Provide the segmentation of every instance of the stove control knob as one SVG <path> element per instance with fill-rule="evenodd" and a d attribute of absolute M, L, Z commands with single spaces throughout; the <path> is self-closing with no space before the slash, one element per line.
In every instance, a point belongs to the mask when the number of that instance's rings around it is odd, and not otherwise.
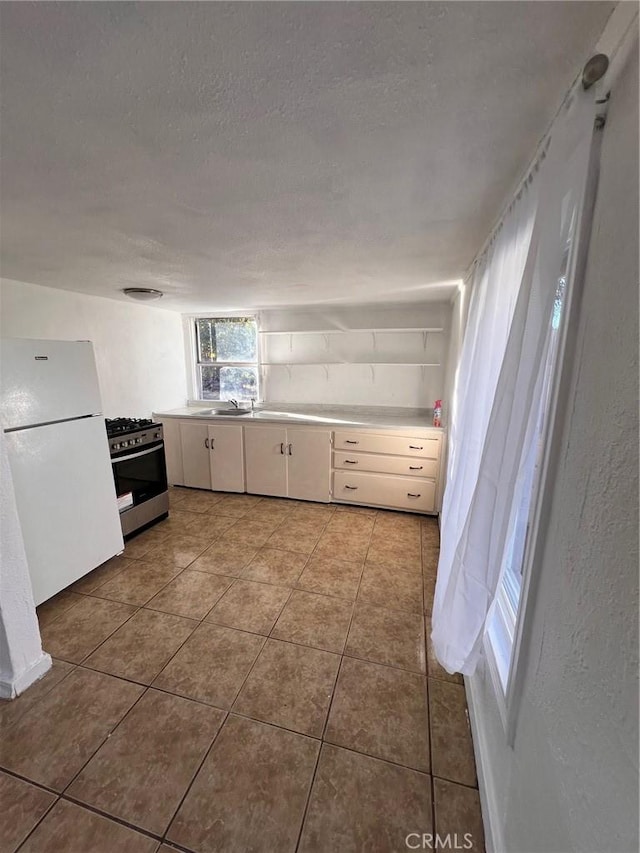
<path fill-rule="evenodd" d="M 135 441 L 136 444 L 140 444 L 142 441 L 142 439 L 140 438 L 136 438 Z"/>
<path fill-rule="evenodd" d="M 119 444 L 115 442 L 114 442 L 111 447 L 113 448 L 111 449 L 115 451 L 119 449 Z"/>
<path fill-rule="evenodd" d="M 121 448 L 125 448 L 129 446 L 129 441 L 122 441 L 120 445 Z"/>

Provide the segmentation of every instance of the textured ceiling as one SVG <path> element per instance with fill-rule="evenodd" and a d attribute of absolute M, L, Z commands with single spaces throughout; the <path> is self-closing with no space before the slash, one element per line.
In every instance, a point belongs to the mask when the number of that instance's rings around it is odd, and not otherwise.
<path fill-rule="evenodd" d="M 118 298 L 122 286 L 151 286 L 167 292 L 159 306 L 193 311 L 308 303 L 416 300 L 441 297 L 446 290 L 436 283 L 458 278 L 469 264 L 567 89 L 595 43 L 614 4 L 602 2 L 536 2 L 365 3 L 2 3 L 2 170 L 1 174 L 2 274 L 7 278 Z"/>

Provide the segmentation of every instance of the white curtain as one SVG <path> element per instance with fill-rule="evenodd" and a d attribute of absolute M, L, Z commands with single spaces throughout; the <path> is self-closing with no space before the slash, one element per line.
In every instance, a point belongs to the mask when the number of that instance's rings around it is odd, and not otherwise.
<path fill-rule="evenodd" d="M 518 198 L 514 201 L 488 251 L 476 264 L 472 281 L 471 301 L 453 402 L 448 476 L 442 511 L 441 548 L 432 621 L 432 639 L 437 658 L 448 671 L 472 675 L 479 659 L 488 614 L 493 603 L 515 514 L 512 510 L 535 437 L 536 421 L 542 393 L 556 289 L 570 230 L 585 193 L 595 116 L 594 96 L 577 90 L 554 123 L 546 155 L 532 171 Z"/>

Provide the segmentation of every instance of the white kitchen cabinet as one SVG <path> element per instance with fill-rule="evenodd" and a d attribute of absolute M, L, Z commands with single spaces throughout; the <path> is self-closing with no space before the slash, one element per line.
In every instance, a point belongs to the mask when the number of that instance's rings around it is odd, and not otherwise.
<path fill-rule="evenodd" d="M 435 512 L 436 480 L 392 476 L 362 472 L 336 471 L 334 477 L 334 496 L 335 500 L 420 512 Z"/>
<path fill-rule="evenodd" d="M 210 453 L 209 448 L 209 427 L 206 423 L 180 422 L 180 437 L 183 467 L 183 486 L 204 489 L 211 489 Z"/>
<path fill-rule="evenodd" d="M 356 454 L 352 452 L 334 451 L 334 468 L 349 471 L 365 470 L 380 473 L 416 477 L 427 477 L 437 479 L 439 471 L 439 459 L 418 459 L 399 456 L 390 456 L 379 454 Z"/>
<path fill-rule="evenodd" d="M 345 430 L 335 432 L 335 448 L 353 451 L 389 454 L 411 457 L 428 458 L 436 460 L 440 459 L 441 434 L 437 433 L 430 437 L 409 437 L 380 434 L 371 434 Z"/>
<path fill-rule="evenodd" d="M 216 491 L 237 492 L 244 492 L 245 486 L 243 451 L 243 432 L 241 426 L 219 424 L 208 427 L 211 488 Z"/>
<path fill-rule="evenodd" d="M 439 510 L 442 488 L 445 434 L 440 429 L 355 428 L 343 427 L 333 433 L 330 428 L 259 421 L 241 424 L 208 419 L 177 419 L 170 421 L 164 420 L 167 463 L 170 483 L 205 489 L 234 492 L 242 492 L 326 503 L 332 501 L 423 513 L 434 513 Z"/>
<path fill-rule="evenodd" d="M 246 488 L 249 493 L 285 497 L 287 494 L 286 444 L 287 440 L 287 430 L 283 427 L 260 426 L 245 429 Z"/>
<path fill-rule="evenodd" d="M 382 432 L 361 432 L 348 430 L 336 431 L 334 438 L 333 469 L 333 500 L 417 512 L 432 513 L 437 510 L 438 493 L 442 461 L 442 433 L 437 431 L 401 436 Z"/>
<path fill-rule="evenodd" d="M 246 486 L 247 492 L 321 502 L 330 502 L 331 460 L 331 430 L 257 426 L 245 429 Z"/>
<path fill-rule="evenodd" d="M 303 500 L 329 502 L 331 481 L 331 432 L 327 430 L 315 430 L 298 428 L 287 430 L 287 455 L 288 497 Z"/>
<path fill-rule="evenodd" d="M 242 427 L 233 425 L 210 425 L 206 423 L 181 421 L 179 426 L 182 461 L 182 485 L 195 488 L 234 492 L 244 492 L 244 476 Z"/>

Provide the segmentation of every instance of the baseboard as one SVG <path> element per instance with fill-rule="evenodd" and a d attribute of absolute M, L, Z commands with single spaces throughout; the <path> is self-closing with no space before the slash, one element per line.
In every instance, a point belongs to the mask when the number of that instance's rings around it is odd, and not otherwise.
<path fill-rule="evenodd" d="M 24 672 L 21 676 L 16 679 L 8 681 L 0 678 L 0 699 L 13 699 L 17 697 L 35 682 L 44 676 L 50 669 L 52 665 L 51 655 L 43 652 L 41 657 Z"/>
<path fill-rule="evenodd" d="M 485 846 L 487 853 L 504 853 L 505 849 L 502 837 L 501 825 L 497 809 L 495 793 L 491 772 L 491 758 L 488 754 L 481 719 L 475 699 L 475 679 L 464 676 L 464 678 L 470 722 L 472 733 L 481 806 L 485 836 Z"/>

